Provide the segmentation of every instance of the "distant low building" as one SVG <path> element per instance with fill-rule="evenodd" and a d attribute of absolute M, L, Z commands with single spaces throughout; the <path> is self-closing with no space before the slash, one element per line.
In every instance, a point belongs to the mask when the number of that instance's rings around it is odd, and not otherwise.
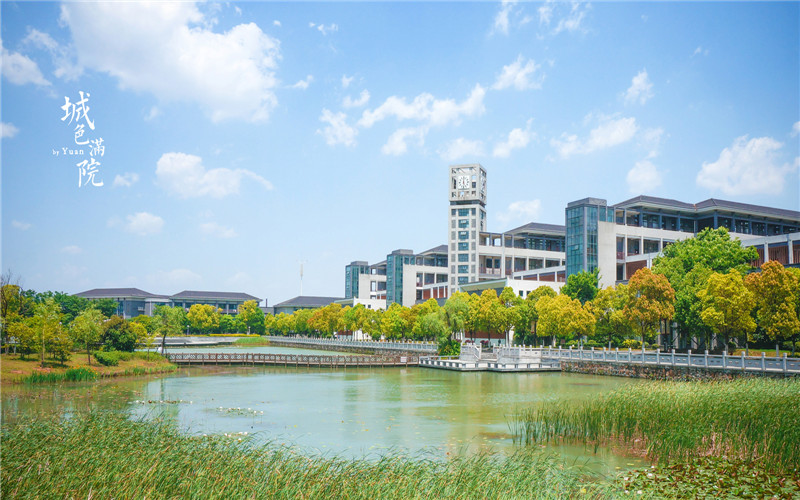
<path fill-rule="evenodd" d="M 275 316 L 281 313 L 291 314 L 300 309 L 314 309 L 326 306 L 330 304 L 344 299 L 340 297 L 301 296 L 298 296 L 277 304 L 273 306 Z"/>
<path fill-rule="evenodd" d="M 118 305 L 116 314 L 126 319 L 129 319 L 143 314 L 151 317 L 155 307 L 159 305 L 171 305 L 170 297 L 163 295 L 154 294 L 135 288 L 97 288 L 76 294 L 75 296 L 82 297 L 90 300 L 111 299 L 116 301 Z"/>
<path fill-rule="evenodd" d="M 76 296 L 83 297 L 91 300 L 108 299 L 114 300 L 118 303 L 117 314 L 127 319 L 142 315 L 152 316 L 156 306 L 161 305 L 180 307 L 188 311 L 191 306 L 197 304 L 206 304 L 219 308 L 223 314 L 237 315 L 239 305 L 247 301 L 255 301 L 260 304 L 261 299 L 245 293 L 232 292 L 198 291 L 185 290 L 171 296 L 154 294 L 135 288 L 98 288 L 74 294 Z"/>
<path fill-rule="evenodd" d="M 223 314 L 228 314 L 235 315 L 238 311 L 238 307 L 247 301 L 255 301 L 260 304 L 261 299 L 245 293 L 208 291 L 197 291 L 185 290 L 169 297 L 174 306 L 183 308 L 187 310 L 193 305 L 199 304 L 206 305 L 211 305 L 220 309 Z"/>

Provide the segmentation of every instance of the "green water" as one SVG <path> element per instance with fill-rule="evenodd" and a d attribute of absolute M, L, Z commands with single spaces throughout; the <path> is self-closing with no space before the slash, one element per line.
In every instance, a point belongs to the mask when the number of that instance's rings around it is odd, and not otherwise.
<path fill-rule="evenodd" d="M 515 448 L 508 424 L 514 412 L 535 402 L 564 398 L 584 398 L 639 382 L 632 379 L 556 373 L 501 373 L 483 372 L 465 373 L 419 368 L 382 368 L 336 369 L 292 367 L 195 367 L 180 369 L 177 374 L 85 384 L 74 383 L 48 387 L 13 386 L 4 388 L 2 396 L 2 415 L 4 420 L 23 412 L 73 411 L 91 408 L 125 411 L 142 418 L 168 418 L 188 432 L 199 434 L 234 434 L 235 438 L 300 446 L 305 452 L 349 456 L 367 456 L 394 451 L 416 454 L 429 452 L 439 456 L 480 451 L 511 451 Z M 637 460 L 616 455 L 605 449 L 596 451 L 578 446 L 550 447 L 568 460 L 597 461 L 599 468 L 612 469 L 642 463 Z"/>

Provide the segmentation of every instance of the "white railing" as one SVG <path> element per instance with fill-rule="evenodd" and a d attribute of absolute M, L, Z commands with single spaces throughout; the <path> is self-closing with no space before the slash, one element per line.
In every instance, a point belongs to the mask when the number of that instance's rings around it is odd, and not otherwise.
<path fill-rule="evenodd" d="M 745 356 L 743 352 L 740 356 L 733 356 L 725 354 L 719 355 L 711 355 L 706 351 L 702 353 L 694 353 L 690 350 L 686 353 L 677 353 L 673 350 L 669 352 L 661 351 L 647 351 L 628 349 L 604 349 L 600 350 L 590 349 L 533 348 L 525 347 L 517 348 L 524 352 L 539 350 L 543 359 L 553 359 L 562 360 L 633 364 L 655 366 L 691 367 L 697 368 L 739 370 L 750 372 L 759 372 L 800 374 L 800 359 L 787 357 L 786 353 L 781 357 L 768 357 L 763 353 L 759 356 Z"/>
<path fill-rule="evenodd" d="M 480 360 L 481 356 L 481 347 L 478 345 L 466 344 L 462 344 L 459 359 L 465 361 L 476 362 Z"/>
<path fill-rule="evenodd" d="M 271 341 L 314 346 L 326 346 L 345 347 L 402 351 L 432 353 L 438 352 L 438 344 L 430 342 L 394 341 L 370 341 L 348 340 L 305 337 L 294 337 L 268 336 L 267 339 Z"/>

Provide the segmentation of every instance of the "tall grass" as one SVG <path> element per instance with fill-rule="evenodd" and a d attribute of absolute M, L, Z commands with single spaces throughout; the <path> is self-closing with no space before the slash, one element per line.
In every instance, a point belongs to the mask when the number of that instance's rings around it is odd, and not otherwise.
<path fill-rule="evenodd" d="M 512 432 L 525 443 L 554 440 L 560 438 L 589 444 L 616 443 L 644 450 L 650 459 L 664 462 L 671 460 L 683 461 L 701 455 L 728 455 L 747 460 L 759 460 L 766 468 L 788 471 L 797 469 L 800 457 L 800 380 L 750 379 L 729 381 L 705 382 L 654 382 L 629 386 L 588 401 L 560 401 L 543 403 L 519 413 L 510 424 Z"/>
<path fill-rule="evenodd" d="M 246 337 L 238 338 L 234 343 L 234 345 L 241 346 L 264 346 L 269 345 L 269 341 L 267 338 L 259 336 L 255 336 L 253 337 Z"/>
<path fill-rule="evenodd" d="M 408 458 L 397 454 L 371 460 L 305 456 L 290 448 L 269 445 L 259 446 L 224 437 L 193 437 L 181 434 L 170 423 L 131 421 L 116 413 L 94 413 L 65 419 L 33 417 L 7 423 L 2 430 L 3 453 L 0 459 L 3 471 L 2 496 L 9 498 L 59 498 L 67 494 L 73 498 L 362 498 L 570 498 L 578 494 L 585 498 L 605 498 L 609 488 L 594 481 L 598 478 L 583 468 L 564 466 L 551 457 L 530 449 L 511 456 L 482 455 L 444 459 Z"/>
<path fill-rule="evenodd" d="M 93 369 L 86 367 L 79 367 L 77 368 L 70 368 L 63 372 L 35 372 L 23 378 L 22 382 L 29 384 L 50 383 L 56 383 L 66 381 L 74 382 L 83 381 L 91 381 L 97 379 L 98 373 Z"/>

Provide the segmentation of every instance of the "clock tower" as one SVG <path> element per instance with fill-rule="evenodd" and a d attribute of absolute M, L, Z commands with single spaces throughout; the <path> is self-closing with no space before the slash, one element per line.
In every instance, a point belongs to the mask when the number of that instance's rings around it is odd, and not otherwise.
<path fill-rule="evenodd" d="M 449 221 L 448 254 L 450 295 L 454 292 L 459 285 L 478 280 L 479 273 L 478 264 L 478 245 L 480 232 L 486 230 L 486 171 L 480 164 L 450 165 L 449 186 Z"/>

